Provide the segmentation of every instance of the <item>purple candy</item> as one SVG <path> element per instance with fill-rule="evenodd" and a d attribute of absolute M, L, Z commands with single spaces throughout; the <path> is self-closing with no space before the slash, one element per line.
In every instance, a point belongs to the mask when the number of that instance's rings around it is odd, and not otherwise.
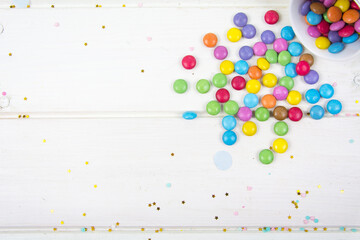
<path fill-rule="evenodd" d="M 216 59 L 221 60 L 225 59 L 227 57 L 228 53 L 227 48 L 223 46 L 217 46 L 214 50 L 214 55 Z"/>
<path fill-rule="evenodd" d="M 267 47 L 265 43 L 262 42 L 258 42 L 254 44 L 253 49 L 255 55 L 258 56 L 264 56 L 267 50 Z"/>
<path fill-rule="evenodd" d="M 271 44 L 273 43 L 275 39 L 275 35 L 272 31 L 268 30 L 265 30 L 261 35 L 261 40 L 266 44 Z"/>
<path fill-rule="evenodd" d="M 308 26 L 307 31 L 310 36 L 314 38 L 317 38 L 321 36 L 321 34 L 316 26 Z"/>
<path fill-rule="evenodd" d="M 249 39 L 253 38 L 256 34 L 256 29 L 253 25 L 249 24 L 245 26 L 244 26 L 242 30 L 242 36 Z"/>
<path fill-rule="evenodd" d="M 328 8 L 332 6 L 333 6 L 336 1 L 337 0 L 324 0 L 324 2 L 323 3 L 326 8 Z"/>
<path fill-rule="evenodd" d="M 311 1 L 306 1 L 301 7 L 300 11 L 301 15 L 306 16 L 310 10 Z"/>
<path fill-rule="evenodd" d="M 360 18 L 359 20 L 355 22 L 354 27 L 356 32 L 360 33 Z"/>
<path fill-rule="evenodd" d="M 237 114 L 239 118 L 241 121 L 245 121 L 245 122 L 250 120 L 252 116 L 252 112 L 250 108 L 246 107 L 241 107 L 238 112 Z"/>
<path fill-rule="evenodd" d="M 315 84 L 317 81 L 318 83 L 319 77 L 318 73 L 314 70 L 310 70 L 310 72 L 306 75 L 304 77 L 305 82 L 309 84 Z"/>
<path fill-rule="evenodd" d="M 344 27 L 345 26 L 345 22 L 341 20 L 340 21 L 333 23 L 330 25 L 330 30 L 333 31 L 338 31 Z"/>
<path fill-rule="evenodd" d="M 244 27 L 247 23 L 248 19 L 246 14 L 241 12 L 240 12 L 236 14 L 233 19 L 234 24 L 239 27 Z"/>
<path fill-rule="evenodd" d="M 274 88 L 273 92 L 273 96 L 278 100 L 284 100 L 286 99 L 288 95 L 288 91 L 286 87 L 282 86 L 278 86 Z"/>
<path fill-rule="evenodd" d="M 341 42 L 342 40 L 342 39 L 339 35 L 337 31 L 329 31 L 328 35 L 328 39 L 333 43 L 337 42 Z"/>
<path fill-rule="evenodd" d="M 239 55 L 242 60 L 247 60 L 251 59 L 251 58 L 254 54 L 254 52 L 252 48 L 248 46 L 245 46 L 241 47 L 239 51 Z"/>
<path fill-rule="evenodd" d="M 273 49 L 278 53 L 280 53 L 282 51 L 286 51 L 288 47 L 288 44 L 286 40 L 282 38 L 279 38 L 275 40 L 273 44 Z"/>

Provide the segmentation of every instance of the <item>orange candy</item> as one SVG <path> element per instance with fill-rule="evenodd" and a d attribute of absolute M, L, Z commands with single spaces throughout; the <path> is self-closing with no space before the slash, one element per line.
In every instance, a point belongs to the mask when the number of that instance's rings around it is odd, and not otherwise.
<path fill-rule="evenodd" d="M 203 38 L 204 45 L 210 48 L 215 47 L 217 43 L 217 39 L 218 40 L 216 35 L 212 33 L 207 33 Z"/>
<path fill-rule="evenodd" d="M 359 19 L 360 15 L 358 11 L 354 9 L 349 9 L 351 10 L 347 10 L 343 15 L 342 18 L 344 22 L 350 24 L 354 23 Z"/>
<path fill-rule="evenodd" d="M 248 70 L 248 76 L 252 79 L 260 79 L 262 75 L 262 72 L 260 68 L 256 66 L 251 66 Z"/>
<path fill-rule="evenodd" d="M 307 25 L 311 26 L 311 25 L 308 21 L 306 15 L 304 18 Z"/>
<path fill-rule="evenodd" d="M 338 22 L 342 17 L 342 13 L 341 9 L 335 6 L 333 6 L 328 9 L 327 14 L 328 19 L 332 22 Z"/>
<path fill-rule="evenodd" d="M 271 108 L 275 107 L 276 103 L 276 99 L 273 95 L 269 94 L 268 94 L 264 96 L 263 96 L 261 100 L 262 105 L 266 108 Z"/>

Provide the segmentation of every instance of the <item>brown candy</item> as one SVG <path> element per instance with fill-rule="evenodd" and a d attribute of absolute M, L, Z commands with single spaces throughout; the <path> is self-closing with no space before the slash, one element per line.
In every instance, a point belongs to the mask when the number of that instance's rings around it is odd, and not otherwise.
<path fill-rule="evenodd" d="M 313 2 L 310 6 L 311 11 L 315 13 L 320 15 L 324 13 L 325 13 L 326 9 L 324 5 L 322 3 L 318 2 Z"/>
<path fill-rule="evenodd" d="M 306 53 L 302 55 L 301 55 L 299 59 L 299 61 L 304 61 L 308 62 L 310 66 L 312 66 L 314 62 L 314 59 L 312 55 L 307 53 Z"/>
<path fill-rule="evenodd" d="M 342 17 L 342 13 L 341 9 L 335 6 L 333 6 L 328 9 L 327 14 L 328 19 L 332 22 L 338 22 Z"/>
<path fill-rule="evenodd" d="M 286 108 L 282 106 L 277 106 L 273 111 L 273 115 L 275 119 L 279 120 L 283 120 L 287 118 L 288 114 L 288 112 Z"/>
<path fill-rule="evenodd" d="M 360 15 L 358 11 L 354 9 L 350 9 L 348 10 L 343 14 L 342 18 L 344 22 L 350 24 L 354 23 L 359 19 Z"/>

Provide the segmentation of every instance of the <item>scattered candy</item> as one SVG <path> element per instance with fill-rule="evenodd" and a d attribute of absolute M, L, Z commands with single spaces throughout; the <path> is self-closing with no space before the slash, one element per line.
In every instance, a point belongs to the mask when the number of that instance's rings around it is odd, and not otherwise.
<path fill-rule="evenodd" d="M 310 104 L 314 104 L 318 102 L 320 99 L 320 95 L 319 91 L 318 91 L 315 89 L 310 89 L 305 93 L 305 97 L 306 101 L 310 103 Z"/>
<path fill-rule="evenodd" d="M 185 112 L 184 112 L 182 116 L 183 116 L 184 119 L 189 120 L 195 119 L 197 116 L 198 115 L 194 112 L 189 111 Z"/>
<path fill-rule="evenodd" d="M 243 60 L 238 60 L 240 61 L 236 62 L 234 68 L 236 72 L 237 73 L 241 75 L 247 74 L 249 69 L 249 66 L 247 62 Z"/>
<path fill-rule="evenodd" d="M 206 108 L 206 112 L 207 110 L 208 114 L 212 115 L 216 115 L 220 113 L 221 107 L 219 102 L 215 101 L 211 101 L 207 104 Z"/>
<path fill-rule="evenodd" d="M 285 120 L 288 116 L 288 112 L 286 108 L 282 106 L 278 106 L 273 110 L 273 114 L 274 118 L 281 121 L 281 120 Z"/>
<path fill-rule="evenodd" d="M 227 82 L 227 76 L 222 73 L 218 73 L 216 74 L 215 74 L 212 80 L 213 81 L 213 85 L 218 88 L 222 88 L 226 86 Z"/>
<path fill-rule="evenodd" d="M 228 114 L 229 115 L 234 115 L 238 112 L 239 108 L 238 104 L 234 101 L 232 100 L 227 101 L 224 105 L 224 112 Z"/>
<path fill-rule="evenodd" d="M 265 43 L 262 42 L 258 42 L 254 44 L 253 49 L 255 55 L 258 56 L 264 56 L 267 50 L 267 47 Z"/>
<path fill-rule="evenodd" d="M 222 126 L 223 126 L 225 130 L 233 130 L 236 126 L 236 122 L 237 124 L 235 117 L 228 115 L 229 116 L 225 116 L 222 121 Z"/>
<path fill-rule="evenodd" d="M 249 108 L 252 108 L 257 106 L 259 102 L 258 96 L 252 93 L 247 93 L 249 94 L 246 94 L 243 100 L 245 106 Z"/>
<path fill-rule="evenodd" d="M 257 62 L 257 66 L 262 70 L 268 70 L 270 67 L 270 63 L 264 58 L 258 58 Z"/>
<path fill-rule="evenodd" d="M 287 102 L 292 105 L 298 105 L 301 101 L 302 97 L 300 93 L 298 91 L 294 90 L 293 90 L 289 92 L 287 98 Z"/>
<path fill-rule="evenodd" d="M 277 100 L 284 100 L 286 99 L 288 95 L 288 91 L 286 87 L 282 86 L 279 86 L 275 87 L 273 91 L 273 95 L 276 99 Z"/>
<path fill-rule="evenodd" d="M 286 40 L 289 41 L 293 40 L 293 39 L 295 36 L 295 34 L 291 26 L 286 26 L 282 28 L 281 31 L 281 37 Z"/>
<path fill-rule="evenodd" d="M 207 93 L 210 89 L 210 83 L 209 81 L 205 79 L 202 79 L 198 81 L 196 85 L 196 88 L 199 93 L 203 94 Z"/>
<path fill-rule="evenodd" d="M 182 60 L 182 64 L 184 68 L 189 70 L 194 68 L 196 64 L 196 60 L 195 57 L 192 56 L 192 55 L 189 55 L 185 56 Z"/>
<path fill-rule="evenodd" d="M 286 87 L 288 90 L 289 92 L 294 86 L 294 81 L 291 77 L 287 76 L 283 77 L 279 80 L 279 85 L 282 86 Z"/>
<path fill-rule="evenodd" d="M 255 79 L 253 79 L 249 80 L 246 84 L 246 89 L 249 93 L 253 93 L 255 94 L 259 92 L 261 87 L 261 85 L 260 81 Z"/>
<path fill-rule="evenodd" d="M 274 74 L 270 73 L 268 73 L 264 75 L 262 79 L 263 84 L 265 87 L 272 88 L 277 84 L 277 78 Z M 260 88 L 259 89 L 260 91 Z"/>
<path fill-rule="evenodd" d="M 274 151 L 281 154 L 281 153 L 285 153 L 288 148 L 288 144 L 286 140 L 282 138 L 280 138 L 276 139 L 273 143 L 273 147 Z"/>
<path fill-rule="evenodd" d="M 259 159 L 261 163 L 265 164 L 269 164 L 273 162 L 274 158 L 274 154 L 269 149 L 266 149 L 262 150 L 259 154 Z"/>
<path fill-rule="evenodd" d="M 293 107 L 289 109 L 288 114 L 289 119 L 293 121 L 297 121 L 301 120 L 301 119 L 303 115 L 303 113 L 300 108 L 296 107 Z"/>
<path fill-rule="evenodd" d="M 275 40 L 275 34 L 270 30 L 265 30 L 261 35 L 261 39 L 263 43 L 268 44 L 272 44 Z"/>
<path fill-rule="evenodd" d="M 218 102 L 223 103 L 228 102 L 230 98 L 230 94 L 228 90 L 224 88 L 220 88 L 222 89 L 218 89 L 215 95 Z"/>
<path fill-rule="evenodd" d="M 288 130 L 288 126 L 285 122 L 281 121 L 277 122 L 274 126 L 274 132 L 279 136 L 283 136 L 287 134 Z"/>
<path fill-rule="evenodd" d="M 234 72 L 234 65 L 231 61 L 227 60 L 223 61 L 220 65 L 220 70 L 223 74 L 228 75 Z"/>
<path fill-rule="evenodd" d="M 240 12 L 236 14 L 233 19 L 234 24 L 238 27 L 243 27 L 247 24 L 248 20 L 247 15 L 244 13 Z"/>
<path fill-rule="evenodd" d="M 288 44 L 286 40 L 282 38 L 279 38 L 275 40 L 273 44 L 273 49 L 278 53 L 283 52 L 281 51 L 286 51 L 288 48 Z"/>
<path fill-rule="evenodd" d="M 288 76 L 292 78 L 296 77 L 298 75 L 296 71 L 296 64 L 294 63 L 290 63 L 286 65 L 285 68 L 285 72 L 286 76 Z"/>
<path fill-rule="evenodd" d="M 278 58 L 278 54 L 275 50 L 271 49 L 268 49 L 266 52 L 265 56 L 266 60 L 270 63 L 277 63 Z"/>
<path fill-rule="evenodd" d="M 248 71 L 248 74 L 251 79 L 260 79 L 262 75 L 262 72 L 260 68 L 256 66 L 251 66 Z"/>
<path fill-rule="evenodd" d="M 250 108 L 248 107 L 241 107 L 238 112 L 237 115 L 241 121 L 245 121 L 245 122 L 250 120 L 252 116 L 252 112 Z"/>
<path fill-rule="evenodd" d="M 225 144 L 231 146 L 229 145 L 233 145 L 236 142 L 237 138 L 236 134 L 234 133 L 236 132 L 230 131 L 226 131 L 223 135 L 222 139 Z"/>
<path fill-rule="evenodd" d="M 245 79 L 241 76 L 237 76 L 233 78 L 231 82 L 232 87 L 236 90 L 241 90 L 245 88 L 246 84 L 246 83 Z M 236 64 L 235 67 L 236 69 Z"/>
<path fill-rule="evenodd" d="M 291 54 L 287 51 L 281 51 L 278 56 L 278 62 L 283 66 L 285 66 L 291 62 Z"/>
<path fill-rule="evenodd" d="M 324 114 L 325 114 L 325 110 L 320 106 L 318 105 L 313 106 L 310 110 L 310 117 L 316 120 L 318 120 L 322 118 L 323 118 Z"/>
<path fill-rule="evenodd" d="M 288 49 L 288 50 L 292 57 L 293 56 L 300 56 L 302 54 L 303 50 L 303 48 L 301 44 L 297 42 L 293 42 L 289 44 Z"/>
<path fill-rule="evenodd" d="M 342 108 L 342 103 L 341 105 L 340 101 L 333 99 L 328 102 L 326 107 L 328 112 L 334 115 L 335 115 L 341 112 Z"/>
<path fill-rule="evenodd" d="M 341 52 L 344 49 L 345 45 L 341 42 L 336 42 L 334 43 L 333 43 L 329 46 L 328 51 L 331 53 L 335 53 L 333 54 Z"/>
<path fill-rule="evenodd" d="M 304 61 L 308 62 L 310 66 L 312 66 L 314 62 L 314 59 L 312 55 L 307 53 L 302 55 L 301 55 L 299 59 L 299 61 Z"/>
<path fill-rule="evenodd" d="M 264 107 L 258 107 L 260 108 L 256 109 L 255 114 L 255 118 L 259 121 L 265 121 L 269 119 L 270 115 L 270 113 L 268 109 Z"/>
<path fill-rule="evenodd" d="M 304 77 L 305 82 L 309 84 L 314 84 L 318 82 L 319 78 L 319 77 L 318 73 L 314 70 L 310 70 L 310 72 L 306 75 Z"/>
<path fill-rule="evenodd" d="M 227 36 L 228 40 L 232 42 L 236 42 L 240 40 L 242 36 L 242 31 L 241 33 L 240 29 L 236 28 L 232 28 L 227 32 Z"/>
<path fill-rule="evenodd" d="M 244 46 L 240 48 L 239 53 L 240 58 L 244 60 L 248 60 L 251 59 L 254 54 L 253 49 L 251 47 L 247 46 Z"/>
<path fill-rule="evenodd" d="M 267 11 L 264 17 L 265 22 L 272 25 L 277 23 L 279 19 L 279 16 L 277 12 L 273 10 L 268 10 L 270 11 Z"/>
<path fill-rule="evenodd" d="M 187 82 L 183 79 L 178 79 L 174 82 L 173 87 L 173 88 L 175 92 L 180 94 L 186 92 L 187 90 Z"/>
<path fill-rule="evenodd" d="M 261 100 L 262 105 L 266 108 L 271 108 L 275 107 L 276 103 L 276 99 L 273 95 L 269 94 L 268 94 L 264 96 L 263 96 Z M 285 88 L 286 92 L 288 91 Z M 275 89 L 274 90 L 275 92 Z"/>
<path fill-rule="evenodd" d="M 327 49 L 330 45 L 331 44 L 328 38 L 324 37 L 325 36 L 321 36 L 317 38 L 315 42 L 315 45 L 320 49 Z"/>
<path fill-rule="evenodd" d="M 253 38 L 256 34 L 256 29 L 253 25 L 249 24 L 248 24 L 244 26 L 242 30 L 243 36 L 248 39 L 249 39 Z"/>
<path fill-rule="evenodd" d="M 251 121 L 248 121 L 243 124 L 242 129 L 243 133 L 247 136 L 251 136 L 255 135 L 255 134 L 257 131 L 257 127 L 255 123 Z"/>
<path fill-rule="evenodd" d="M 204 45 L 210 48 L 215 47 L 217 43 L 218 40 L 216 35 L 213 33 L 208 33 L 203 37 L 203 41 Z"/>
<path fill-rule="evenodd" d="M 214 50 L 214 57 L 219 60 L 222 60 L 226 58 L 228 54 L 227 48 L 223 46 L 217 46 Z"/>
<path fill-rule="evenodd" d="M 299 61 L 296 65 L 296 71 L 298 75 L 303 76 L 307 75 L 310 71 L 310 66 L 308 62 L 304 61 Z"/>

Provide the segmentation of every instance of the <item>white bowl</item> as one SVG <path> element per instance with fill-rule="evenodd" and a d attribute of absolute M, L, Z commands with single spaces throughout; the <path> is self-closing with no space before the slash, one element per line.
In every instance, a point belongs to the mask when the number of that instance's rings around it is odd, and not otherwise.
<path fill-rule="evenodd" d="M 304 46 L 311 52 L 315 55 L 321 57 L 331 60 L 338 61 L 343 61 L 351 59 L 358 55 L 360 52 L 360 42 L 359 38 L 356 42 L 350 44 L 346 44 L 344 50 L 339 53 L 334 54 L 322 49 L 318 49 L 315 45 L 315 38 L 309 36 L 307 32 L 308 25 L 305 23 L 304 16 L 301 15 L 300 11 L 301 7 L 305 0 L 291 0 L 289 9 L 289 13 L 292 27 L 297 37 Z M 355 1 L 359 4 L 359 0 Z"/>

